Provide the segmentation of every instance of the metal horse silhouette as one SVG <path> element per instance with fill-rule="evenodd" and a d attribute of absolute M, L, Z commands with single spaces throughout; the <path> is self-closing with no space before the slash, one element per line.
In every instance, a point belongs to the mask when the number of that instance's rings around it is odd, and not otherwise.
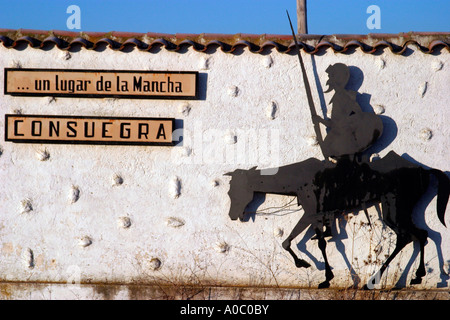
<path fill-rule="evenodd" d="M 437 197 L 437 215 L 441 223 L 445 226 L 444 218 L 450 191 L 450 180 L 445 173 L 436 169 L 426 169 L 401 157 L 392 151 L 383 158 L 373 162 L 361 160 L 361 154 L 382 135 L 383 125 L 378 116 L 373 113 L 363 112 L 356 101 L 356 93 L 345 89 L 349 76 L 348 66 L 341 64 L 332 65 L 327 69 L 329 90 L 334 90 L 332 113 L 330 119 L 322 119 L 316 114 L 309 85 L 297 41 L 292 30 L 299 58 L 313 122 L 318 141 L 325 158 L 324 162 L 314 158 L 268 171 L 277 173 L 271 175 L 255 168 L 247 170 L 240 169 L 224 174 L 232 177 L 228 194 L 231 200 L 229 215 L 232 220 L 243 220 L 247 205 L 252 202 L 255 192 L 296 196 L 298 205 L 303 207 L 304 213 L 282 245 L 292 256 L 297 267 L 310 267 L 309 263 L 298 257 L 291 248 L 291 242 L 309 226 L 313 226 L 325 264 L 325 281 L 321 282 L 318 288 L 328 288 L 334 276 L 326 254 L 326 237 L 332 237 L 331 224 L 338 216 L 359 210 L 363 210 L 368 218 L 367 208 L 381 203 L 382 221 L 395 232 L 397 238 L 395 249 L 364 288 L 372 288 L 396 255 L 408 244 L 413 241 L 418 241 L 420 246 L 420 264 L 410 284 L 419 284 L 426 273 L 424 259 L 424 248 L 428 236 L 427 231 L 417 227 L 412 220 L 413 209 L 425 193 L 430 183 L 430 176 L 434 175 L 438 180 Z M 329 130 L 323 141 L 318 123 L 323 123 Z"/>

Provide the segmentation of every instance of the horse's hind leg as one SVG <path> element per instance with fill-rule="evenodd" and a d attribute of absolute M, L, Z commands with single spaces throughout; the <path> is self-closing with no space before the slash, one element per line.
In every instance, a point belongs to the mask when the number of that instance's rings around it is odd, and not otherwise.
<path fill-rule="evenodd" d="M 326 240 L 325 240 L 323 231 L 318 228 L 315 229 L 317 235 L 319 248 L 321 251 L 324 258 L 325 264 L 325 272 L 326 280 L 323 282 L 319 284 L 319 289 L 323 288 L 327 288 L 330 286 L 330 282 L 334 277 L 334 275 L 329 264 L 326 253 Z"/>
<path fill-rule="evenodd" d="M 380 269 L 369 281 L 364 287 L 364 289 L 373 289 L 375 284 L 379 283 L 382 275 L 390 263 L 403 248 L 412 241 L 412 234 L 411 229 L 412 223 L 405 223 L 404 216 L 405 212 L 412 212 L 411 208 L 407 208 L 400 206 L 398 200 L 392 195 L 390 194 L 385 196 L 382 202 L 383 221 L 396 233 L 397 240 L 396 241 L 396 247 L 392 253 L 383 264 Z"/>
<path fill-rule="evenodd" d="M 378 284 L 380 280 L 383 273 L 390 263 L 395 257 L 406 245 L 412 241 L 410 237 L 401 233 L 397 233 L 397 237 L 396 246 L 393 252 L 392 253 L 383 264 L 379 271 L 374 275 L 364 287 L 364 289 L 373 289 L 375 284 Z"/>
<path fill-rule="evenodd" d="M 420 284 L 422 281 L 422 277 L 426 275 L 425 265 L 424 260 L 424 248 L 427 240 L 428 234 L 426 230 L 420 229 L 414 226 L 411 228 L 411 232 L 415 238 L 419 241 L 420 247 L 420 263 L 415 275 L 417 277 L 413 279 L 412 279 L 410 283 L 412 285 L 416 284 Z"/>

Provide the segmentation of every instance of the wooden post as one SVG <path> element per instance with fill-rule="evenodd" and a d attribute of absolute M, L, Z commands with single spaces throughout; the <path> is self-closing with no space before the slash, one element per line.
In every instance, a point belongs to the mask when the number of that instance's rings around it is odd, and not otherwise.
<path fill-rule="evenodd" d="M 308 33 L 307 28 L 307 11 L 306 0 L 297 0 L 297 34 L 306 34 Z"/>

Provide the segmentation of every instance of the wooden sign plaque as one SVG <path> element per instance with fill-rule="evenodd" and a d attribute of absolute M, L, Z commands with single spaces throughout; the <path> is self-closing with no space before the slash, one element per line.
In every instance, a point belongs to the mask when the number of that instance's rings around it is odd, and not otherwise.
<path fill-rule="evenodd" d="M 156 99 L 198 99 L 198 72 L 184 71 L 145 71 L 101 70 L 49 69 L 4 68 L 4 94 L 20 96 L 44 96 L 102 98 L 106 97 L 121 98 Z"/>
<path fill-rule="evenodd" d="M 5 141 L 9 141 L 19 143 L 47 143 L 70 144 L 104 144 L 127 145 L 150 145 L 173 146 L 172 135 L 174 128 L 174 118 L 142 118 L 108 117 L 68 116 L 54 116 L 5 114 Z"/>

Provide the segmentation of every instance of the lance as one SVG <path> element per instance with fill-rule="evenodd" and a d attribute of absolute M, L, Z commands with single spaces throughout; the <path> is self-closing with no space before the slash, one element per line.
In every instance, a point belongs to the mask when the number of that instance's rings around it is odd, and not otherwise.
<path fill-rule="evenodd" d="M 311 91 L 304 64 L 300 51 L 299 45 L 296 38 L 295 34 L 289 14 L 287 10 L 286 11 L 290 25 L 293 37 L 301 68 L 302 74 L 303 79 L 310 111 L 315 133 L 317 138 L 317 140 L 323 154 L 323 150 L 322 141 L 323 143 L 322 135 L 320 129 L 319 122 L 315 120 L 317 114 L 312 97 Z"/>

